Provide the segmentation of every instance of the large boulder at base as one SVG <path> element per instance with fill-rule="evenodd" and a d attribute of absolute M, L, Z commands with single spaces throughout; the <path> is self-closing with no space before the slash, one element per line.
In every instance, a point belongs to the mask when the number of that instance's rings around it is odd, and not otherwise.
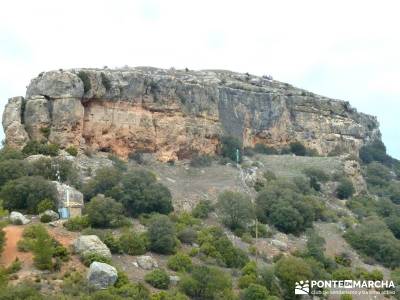
<path fill-rule="evenodd" d="M 48 210 L 44 211 L 41 215 L 40 213 L 40 218 L 44 215 L 48 215 L 51 219 L 51 221 L 55 221 L 59 219 L 59 214 L 56 212 L 52 210 Z"/>
<path fill-rule="evenodd" d="M 83 256 L 88 255 L 86 254 L 94 253 L 110 259 L 111 259 L 111 253 L 108 247 L 95 235 L 83 235 L 78 238 L 73 242 L 75 252 Z"/>
<path fill-rule="evenodd" d="M 21 213 L 20 212 L 12 211 L 9 218 L 12 224 L 19 225 L 24 225 L 30 223 L 30 220 Z"/>
<path fill-rule="evenodd" d="M 137 257 L 137 263 L 142 269 L 149 270 L 156 268 L 158 268 L 158 264 L 156 260 L 150 256 L 145 255 Z"/>
<path fill-rule="evenodd" d="M 97 289 L 104 289 L 110 286 L 114 285 L 114 284 L 118 278 L 118 274 L 116 269 L 112 266 L 105 263 L 97 262 L 96 261 L 91 263 L 87 276 L 88 283 L 92 286 Z"/>

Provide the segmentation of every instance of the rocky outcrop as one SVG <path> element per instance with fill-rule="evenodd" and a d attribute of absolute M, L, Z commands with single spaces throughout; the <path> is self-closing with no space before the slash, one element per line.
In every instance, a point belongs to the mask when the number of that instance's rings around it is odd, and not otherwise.
<path fill-rule="evenodd" d="M 140 268 L 147 270 L 151 270 L 155 268 L 158 268 L 158 264 L 156 260 L 152 257 L 147 255 L 144 255 L 137 257 L 137 263 Z"/>
<path fill-rule="evenodd" d="M 92 262 L 90 265 L 89 270 L 87 275 L 87 279 L 90 286 L 92 286 L 97 289 L 105 289 L 110 286 L 114 285 L 118 278 L 118 274 L 116 269 L 112 266 L 105 263 L 97 262 Z"/>
<path fill-rule="evenodd" d="M 97 254 L 103 256 L 103 257 L 111 259 L 111 253 L 108 247 L 95 235 L 83 235 L 78 238 L 73 242 L 75 252 L 83 256 L 90 254 Z"/>
<path fill-rule="evenodd" d="M 268 78 L 217 70 L 196 71 L 182 70 L 166 70 L 143 67 L 112 70 L 108 69 L 79 69 L 46 72 L 33 79 L 28 87 L 25 99 L 19 97 L 10 99 L 3 117 L 3 124 L 6 134 L 6 140 L 9 145 L 21 147 L 30 139 L 47 139 L 64 147 L 72 145 L 85 149 L 115 152 L 123 158 L 136 151 L 155 154 L 159 160 L 164 161 L 186 158 L 196 153 L 212 154 L 218 151 L 221 135 L 230 135 L 239 138 L 245 146 L 254 146 L 257 142 L 281 149 L 293 141 L 299 141 L 323 155 L 333 152 L 357 153 L 361 145 L 380 138 L 377 119 L 358 112 L 350 106 L 348 102 L 326 98 Z"/>

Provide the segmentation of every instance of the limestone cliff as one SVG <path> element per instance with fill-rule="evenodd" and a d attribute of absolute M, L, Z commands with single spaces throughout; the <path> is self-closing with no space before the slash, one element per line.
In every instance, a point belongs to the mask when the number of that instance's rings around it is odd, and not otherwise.
<path fill-rule="evenodd" d="M 44 72 L 32 80 L 27 89 L 25 97 L 10 98 L 3 115 L 3 123 L 7 144 L 20 148 L 31 139 L 36 140 L 47 139 L 64 147 L 71 145 L 103 151 L 111 151 L 123 157 L 134 151 L 155 153 L 159 160 L 164 161 L 190 157 L 194 153 L 215 153 L 218 149 L 221 135 L 232 135 L 242 140 L 244 146 L 254 146 L 257 142 L 279 148 L 297 140 L 325 155 L 336 148 L 354 154 L 363 144 L 380 137 L 377 118 L 356 112 L 347 102 L 326 98 L 269 78 L 218 70 L 195 71 L 170 69 L 166 70 L 147 67 L 115 69 L 78 69 Z"/>

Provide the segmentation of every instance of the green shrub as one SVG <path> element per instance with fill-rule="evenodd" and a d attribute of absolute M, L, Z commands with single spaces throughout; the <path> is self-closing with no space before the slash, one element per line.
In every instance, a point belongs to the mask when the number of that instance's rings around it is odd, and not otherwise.
<path fill-rule="evenodd" d="M 37 206 L 37 211 L 38 213 L 42 213 L 46 211 L 47 210 L 55 210 L 55 202 L 49 199 L 45 199 L 41 201 L 40 201 Z"/>
<path fill-rule="evenodd" d="M 192 215 L 197 218 L 204 219 L 208 218 L 209 213 L 213 211 L 213 209 L 214 209 L 212 204 L 211 201 L 207 200 L 203 200 L 199 202 L 192 211 Z"/>
<path fill-rule="evenodd" d="M 280 285 L 283 291 L 285 299 L 295 299 L 293 293 L 293 288 L 295 285 L 295 283 L 308 278 L 312 278 L 312 271 L 310 267 L 305 260 L 295 257 L 290 256 L 286 257 L 283 257 L 276 263 L 275 268 L 275 275 L 280 281 Z"/>
<path fill-rule="evenodd" d="M 244 289 L 248 287 L 252 284 L 256 284 L 257 283 L 257 279 L 256 275 L 252 274 L 246 274 L 244 275 L 243 275 L 239 278 L 238 285 L 240 289 Z"/>
<path fill-rule="evenodd" d="M 387 167 L 381 164 L 376 162 L 371 163 L 365 167 L 365 174 L 367 183 L 371 186 L 375 186 L 386 187 L 389 183 L 392 178 L 391 170 Z"/>
<path fill-rule="evenodd" d="M 97 227 L 102 228 L 117 227 L 121 225 L 123 221 L 123 208 L 122 204 L 115 201 L 114 199 L 100 195 L 99 195 L 91 199 L 91 200 L 87 205 L 85 211 L 87 214 L 88 220 L 90 225 L 96 228 Z"/>
<path fill-rule="evenodd" d="M 111 87 L 111 82 L 109 78 L 102 72 L 101 75 L 101 81 L 103 86 L 105 87 L 106 91 L 109 91 L 110 90 L 112 86 Z"/>
<path fill-rule="evenodd" d="M 157 253 L 166 254 L 174 253 L 177 244 L 177 240 L 174 225 L 167 216 L 160 215 L 152 218 L 151 223 L 148 230 L 149 241 L 151 250 Z"/>
<path fill-rule="evenodd" d="M 175 290 L 171 290 L 173 291 L 162 291 L 156 294 L 152 294 L 151 299 L 152 300 L 189 300 L 189 298 L 185 295 Z"/>
<path fill-rule="evenodd" d="M 96 253 L 88 253 L 84 255 L 81 258 L 82 263 L 86 266 L 89 267 L 92 262 L 100 262 L 104 263 L 111 264 L 111 260 L 108 258 Z"/>
<path fill-rule="evenodd" d="M 120 238 L 117 237 L 111 233 L 107 233 L 102 240 L 107 246 L 113 254 L 122 254 L 123 252 L 122 246 Z M 126 244 L 126 249 L 130 249 L 131 248 L 127 245 Z"/>
<path fill-rule="evenodd" d="M 259 220 L 264 223 L 268 223 L 273 225 L 279 230 L 288 233 L 298 234 L 308 228 L 312 227 L 312 223 L 321 213 L 321 208 L 320 201 L 315 201 L 307 196 L 300 194 L 296 186 L 287 182 L 276 180 L 268 185 L 260 192 L 256 198 L 256 209 Z"/>
<path fill-rule="evenodd" d="M 307 177 L 312 178 L 314 177 L 315 178 L 320 182 L 326 182 L 330 180 L 330 176 L 324 170 L 317 168 L 310 167 L 312 168 L 307 168 L 303 170 L 303 172 Z"/>
<path fill-rule="evenodd" d="M 253 216 L 253 207 L 250 199 L 247 195 L 237 192 L 230 191 L 226 191 L 221 193 L 218 197 L 218 201 L 217 206 L 221 213 L 223 223 L 231 229 L 244 228 Z"/>
<path fill-rule="evenodd" d="M 222 157 L 228 158 L 236 163 L 237 159 L 237 152 L 239 149 L 239 164 L 242 160 L 242 145 L 240 141 L 238 139 L 231 136 L 226 136 L 221 138 L 221 153 Z"/>
<path fill-rule="evenodd" d="M 47 214 L 43 214 L 40 218 L 40 222 L 44 223 L 48 223 L 52 221 L 52 217 L 51 216 Z"/>
<path fill-rule="evenodd" d="M 196 155 L 191 159 L 190 166 L 193 167 L 204 167 L 211 166 L 212 162 L 212 157 L 209 155 Z"/>
<path fill-rule="evenodd" d="M 191 274 L 183 277 L 179 285 L 181 290 L 187 295 L 196 299 L 220 299 L 222 298 L 217 298 L 219 294 L 226 291 L 230 291 L 232 287 L 231 279 L 228 274 L 218 269 L 213 267 L 201 266 L 195 266 Z"/>
<path fill-rule="evenodd" d="M 349 179 L 345 178 L 343 178 L 340 182 L 336 190 L 336 194 L 339 199 L 346 199 L 351 198 L 355 191 L 354 187 L 352 183 Z"/>
<path fill-rule="evenodd" d="M 147 247 L 147 241 L 144 235 L 129 231 L 125 231 L 121 236 L 119 240 L 120 245 L 123 252 L 129 255 L 141 255 L 145 253 L 146 253 Z"/>
<path fill-rule="evenodd" d="M 41 158 L 30 163 L 30 175 L 40 176 L 46 179 L 50 180 L 55 181 L 60 179 L 60 181 L 79 188 L 79 177 L 78 172 L 76 168 L 71 161 L 61 158 Z M 60 175 L 58 179 L 57 173 Z"/>
<path fill-rule="evenodd" d="M 187 227 L 179 231 L 177 236 L 179 240 L 183 243 L 189 244 L 193 244 L 196 241 L 197 237 L 197 231 L 190 227 Z"/>
<path fill-rule="evenodd" d="M 48 199 L 55 203 L 56 199 L 56 190 L 54 184 L 40 177 L 32 176 L 24 177 L 9 181 L 4 185 L 0 193 L 0 198 L 3 199 L 3 204 L 6 209 L 11 210 L 25 210 L 29 213 L 37 213 L 37 205 L 44 199 Z"/>
<path fill-rule="evenodd" d="M 85 197 L 85 200 L 89 201 L 90 199 L 94 197 L 98 194 L 109 194 L 117 192 L 112 190 L 120 182 L 122 178 L 122 174 L 120 170 L 119 170 L 114 167 L 105 167 L 97 170 L 95 176 L 90 179 L 83 187 L 82 191 Z M 117 197 L 112 197 L 115 199 Z"/>
<path fill-rule="evenodd" d="M 246 300 L 268 300 L 270 299 L 268 290 L 263 286 L 258 284 L 251 284 L 242 292 L 242 295 L 241 299 Z"/>
<path fill-rule="evenodd" d="M 191 258 L 187 255 L 182 253 L 178 253 L 173 256 L 171 256 L 168 260 L 167 265 L 171 270 L 179 272 L 188 272 L 190 271 L 192 267 L 192 263 Z"/>
<path fill-rule="evenodd" d="M 64 150 L 72 156 L 77 156 L 78 154 L 78 149 L 74 146 L 70 146 Z"/>
<path fill-rule="evenodd" d="M 71 218 L 66 222 L 62 225 L 68 230 L 71 231 L 81 231 L 86 228 L 90 226 L 89 221 L 87 216 L 76 216 Z"/>
<path fill-rule="evenodd" d="M 263 144 L 258 144 L 260 143 L 256 144 L 255 143 L 254 150 L 257 153 L 269 155 L 277 155 L 278 153 L 278 152 L 275 148 L 269 147 Z"/>
<path fill-rule="evenodd" d="M 38 269 L 43 270 L 53 270 L 53 264 L 52 259 L 54 251 L 53 243 L 52 239 L 45 228 L 41 225 L 37 225 L 35 226 L 30 226 L 33 228 L 35 237 L 31 245 L 32 247 L 32 251 L 34 255 L 34 264 Z"/>
<path fill-rule="evenodd" d="M 50 127 L 44 127 L 40 128 L 40 131 L 46 139 L 48 139 L 50 135 L 51 129 Z"/>
<path fill-rule="evenodd" d="M 168 289 L 169 283 L 170 285 L 170 280 L 169 276 L 164 270 L 160 269 L 157 269 L 145 275 L 145 281 L 154 287 L 160 289 Z"/>
<path fill-rule="evenodd" d="M 87 93 L 91 88 L 91 83 L 90 79 L 88 75 L 85 71 L 79 71 L 77 75 L 81 80 L 83 84 L 84 89 L 84 93 Z"/>
<path fill-rule="evenodd" d="M 13 159 L 9 159 L 9 160 L 0 161 L 0 188 L 6 183 L 11 180 L 14 180 L 21 177 L 26 176 L 27 176 L 29 171 L 28 166 L 26 162 L 22 160 Z"/>
<path fill-rule="evenodd" d="M 39 154 L 53 156 L 57 156 L 59 152 L 59 146 L 55 144 L 41 142 L 32 140 L 27 143 L 22 150 L 22 153 L 26 155 L 34 155 Z"/>
<path fill-rule="evenodd" d="M 221 262 L 221 264 L 226 266 L 229 268 L 240 268 L 244 266 L 249 260 L 246 254 L 240 249 L 234 247 L 232 243 L 228 238 L 221 228 L 215 227 L 209 227 L 201 230 L 198 236 L 198 242 L 200 246 L 200 251 L 207 256 L 212 257 Z"/>
<path fill-rule="evenodd" d="M 6 146 L 0 149 L 0 162 L 8 160 L 22 160 L 26 157 L 25 156 L 21 151 L 11 147 Z"/>
<path fill-rule="evenodd" d="M 383 163 L 387 161 L 389 159 L 386 153 L 386 148 L 384 144 L 379 140 L 377 140 L 372 143 L 368 145 L 366 145 L 360 148 L 359 155 L 360 159 L 365 163 L 370 163 L 374 161 L 380 162 Z"/>
<path fill-rule="evenodd" d="M 7 267 L 6 271 L 8 274 L 12 274 L 17 272 L 21 270 L 22 268 L 22 263 L 17 256 L 16 259 L 12 262 L 10 266 Z"/>
<path fill-rule="evenodd" d="M 393 268 L 400 266 L 400 241 L 396 239 L 385 223 L 377 217 L 369 217 L 356 227 L 347 231 L 344 236 L 351 246 L 363 254 L 371 257 L 385 266 Z"/>
<path fill-rule="evenodd" d="M 352 272 L 351 268 L 342 267 L 337 269 L 332 273 L 332 279 L 337 280 L 354 280 L 355 278 L 354 274 Z"/>
<path fill-rule="evenodd" d="M 293 142 L 289 144 L 290 152 L 298 156 L 306 156 L 307 152 L 307 150 L 305 146 L 300 142 Z"/>
<path fill-rule="evenodd" d="M 123 203 L 126 213 L 132 216 L 136 216 L 142 213 L 149 213 L 156 212 L 164 214 L 167 214 L 173 211 L 172 200 L 172 196 L 168 188 L 156 181 L 155 175 L 147 171 L 141 170 L 136 170 L 125 173 L 121 181 L 122 186 L 119 194 L 115 196 L 115 200 L 119 200 Z"/>
<path fill-rule="evenodd" d="M 9 285 L 0 289 L 0 299 L 5 300 L 20 300 L 24 299 L 35 300 L 43 300 L 46 298 L 40 294 L 39 289 L 40 291 L 40 286 L 27 281 L 20 283 L 16 285 Z"/>

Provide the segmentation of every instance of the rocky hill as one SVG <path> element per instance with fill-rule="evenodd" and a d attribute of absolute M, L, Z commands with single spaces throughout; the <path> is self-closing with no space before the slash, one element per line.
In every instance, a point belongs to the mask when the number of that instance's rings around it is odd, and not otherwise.
<path fill-rule="evenodd" d="M 21 148 L 30 140 L 47 140 L 63 147 L 74 146 L 84 149 L 111 151 L 124 158 L 134 151 L 154 153 L 159 161 L 165 161 L 188 158 L 196 153 L 213 154 L 218 150 L 221 136 L 227 135 L 235 137 L 242 141 L 244 146 L 251 147 L 258 143 L 281 149 L 293 141 L 299 141 L 309 148 L 314 149 L 320 154 L 327 155 L 332 151 L 358 154 L 360 147 L 366 143 L 381 138 L 376 118 L 357 112 L 348 102 L 326 98 L 269 78 L 218 70 L 193 71 L 189 70 L 166 70 L 147 67 L 116 69 L 77 69 L 43 72 L 33 79 L 27 88 L 26 96 L 10 98 L 3 115 L 3 125 L 8 145 Z"/>

